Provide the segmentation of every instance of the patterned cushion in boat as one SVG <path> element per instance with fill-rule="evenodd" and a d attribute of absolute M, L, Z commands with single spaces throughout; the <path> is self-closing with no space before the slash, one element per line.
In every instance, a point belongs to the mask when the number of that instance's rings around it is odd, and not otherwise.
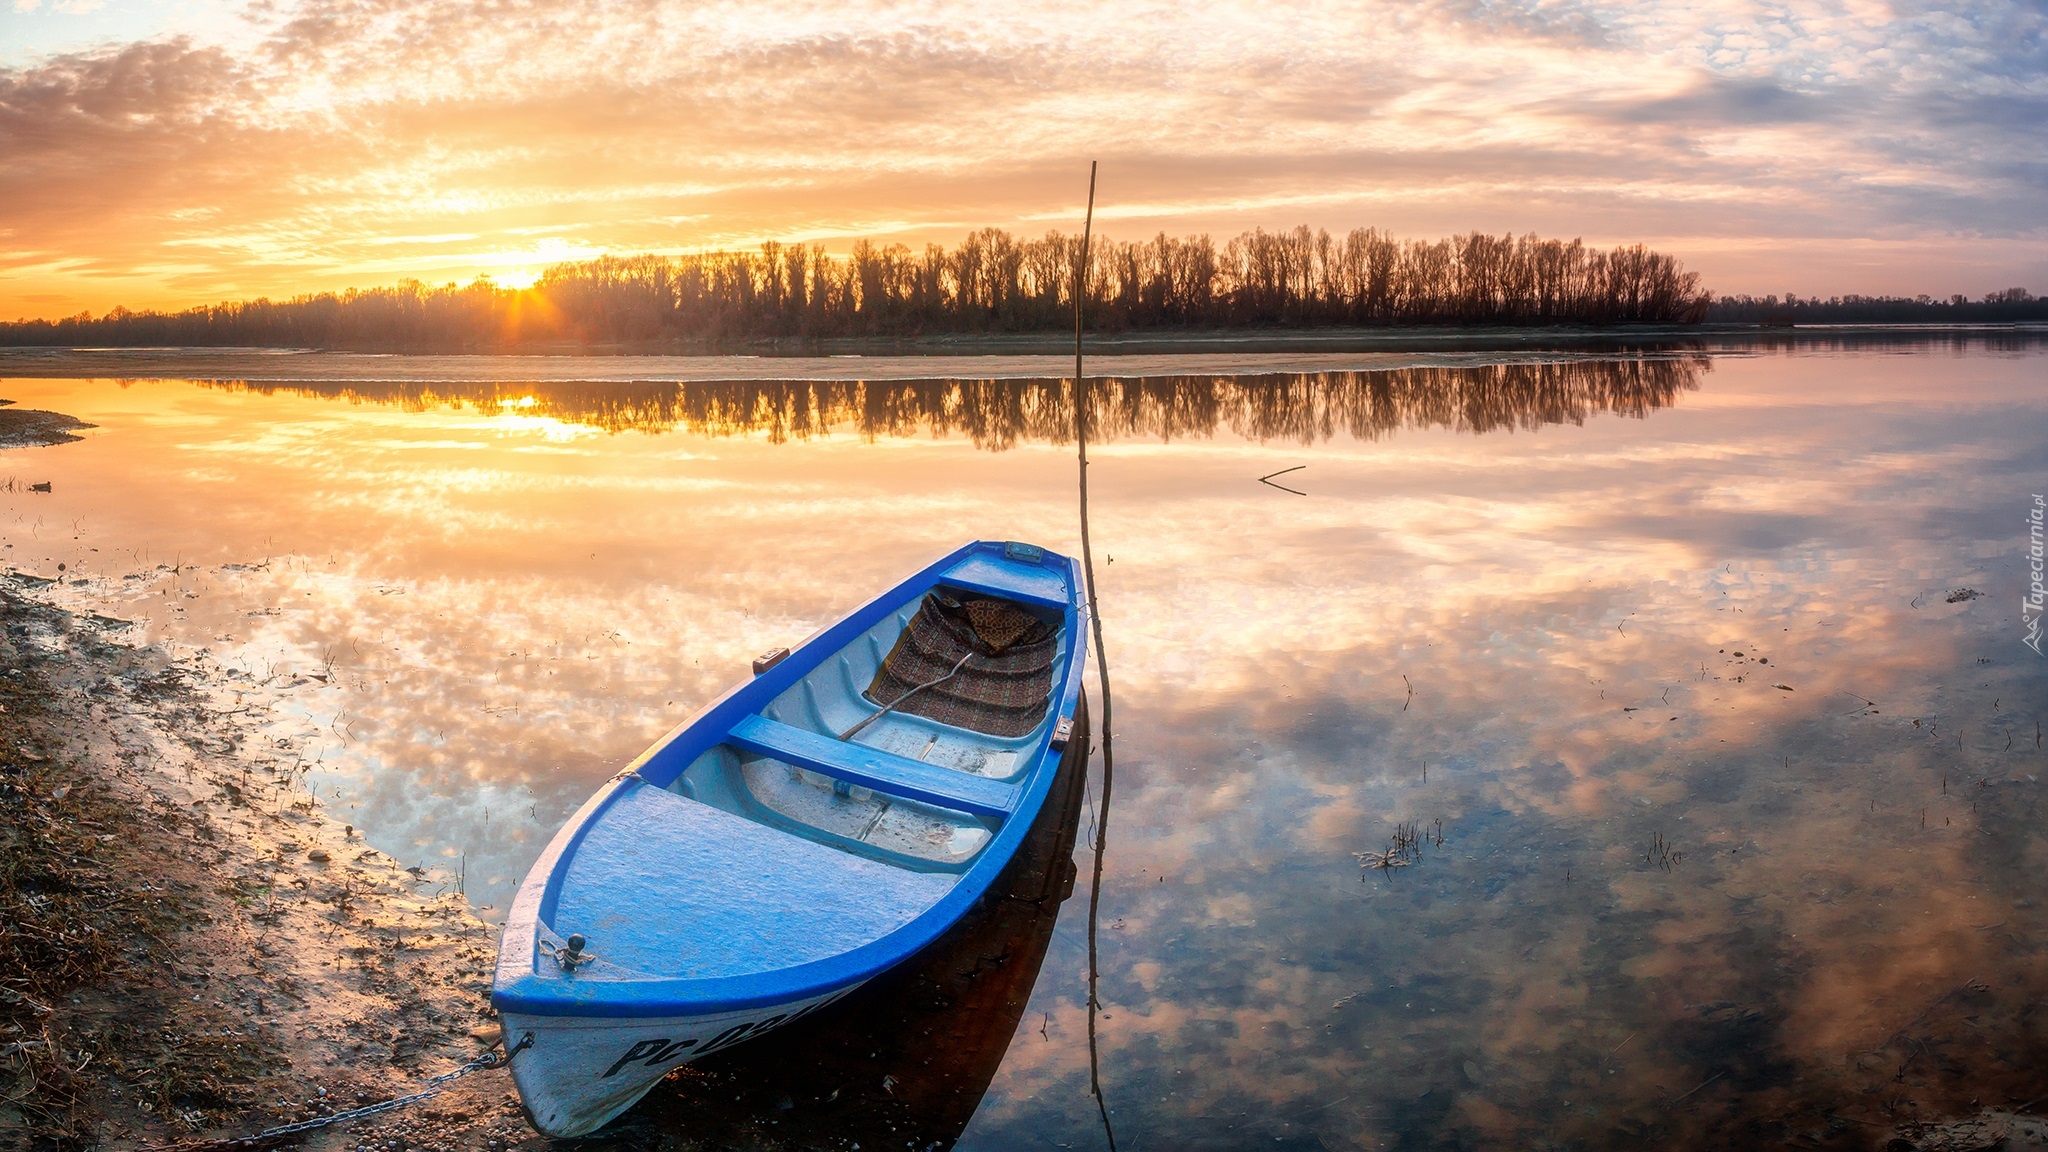
<path fill-rule="evenodd" d="M 984 598 L 958 599 L 935 591 L 927 595 L 863 694 L 872 702 L 885 706 L 917 686 L 945 675 L 965 654 L 973 653 L 955 675 L 904 700 L 895 710 L 990 735 L 1008 737 L 1029 734 L 1045 718 L 1060 630 L 1010 602 Z"/>

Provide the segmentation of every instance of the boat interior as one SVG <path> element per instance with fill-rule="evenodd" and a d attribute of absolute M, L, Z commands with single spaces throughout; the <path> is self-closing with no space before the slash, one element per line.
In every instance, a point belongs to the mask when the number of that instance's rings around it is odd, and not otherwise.
<path fill-rule="evenodd" d="M 757 718 L 736 726 L 731 739 L 704 752 L 668 788 L 676 793 L 814 841 L 914 870 L 956 872 L 968 866 L 1013 810 L 1030 751 L 1044 740 L 1044 728 L 1058 720 L 1049 702 L 1036 728 L 1019 736 L 996 736 L 885 706 L 866 693 L 885 660 L 920 609 L 922 598 L 903 604 L 774 699 Z M 1064 625 L 1058 610 L 1019 604 L 1057 630 Z M 941 587 L 939 593 L 970 599 L 975 592 Z M 1061 682 L 1057 665 L 1048 692 Z M 1060 636 L 1060 662 L 1065 661 L 1065 636 Z M 849 739 L 840 736 L 863 724 Z"/>
<path fill-rule="evenodd" d="M 657 762 L 644 766 L 643 787 L 625 789 L 583 836 L 541 913 L 536 943 L 551 950 L 572 932 L 585 933 L 601 960 L 578 971 L 579 978 L 711 977 L 790 966 L 880 938 L 943 898 L 1019 809 L 1037 749 L 1060 721 L 1056 697 L 1073 655 L 1063 574 L 977 552 L 890 611 L 700 753 L 670 780 Z M 1034 726 L 1018 735 L 994 735 L 919 715 L 871 697 L 877 675 L 919 615 L 928 592 L 953 601 L 996 600 L 1027 614 L 1052 640 L 1047 698 Z M 657 923 L 645 915 L 651 904 L 664 910 Z"/>

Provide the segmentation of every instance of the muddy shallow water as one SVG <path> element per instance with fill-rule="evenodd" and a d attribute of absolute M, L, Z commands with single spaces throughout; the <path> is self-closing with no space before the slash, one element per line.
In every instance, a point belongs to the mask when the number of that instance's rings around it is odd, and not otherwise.
<path fill-rule="evenodd" d="M 2029 516 L 2048 486 L 2048 345 L 2020 342 L 1407 365 L 1245 375 L 1189 358 L 1103 385 L 1090 494 L 1115 698 L 1117 774 L 1101 905 L 1100 1076 L 1119 1148 L 1718 1144 L 1752 1141 L 1864 1146 L 1902 1122 L 1972 1114 L 2048 1095 L 2042 789 L 2048 678 L 2028 640 Z M 601 779 L 744 672 L 751 655 L 800 638 L 960 539 L 981 536 L 1075 546 L 1070 418 L 1056 379 L 919 380 L 892 366 L 887 381 L 735 379 L 674 383 L 4 379 L 0 396 L 92 423 L 78 444 L 0 452 L 0 563 L 62 581 L 50 594 L 241 670 L 250 704 L 310 719 L 330 735 L 306 783 L 381 849 L 430 869 L 492 916 L 549 835 Z M 1085 1045 L 1085 898 L 1061 906 L 1041 972 L 960 1145 L 1103 1147 Z M 833 1106 L 824 1085 L 730 1104 L 770 1143 L 785 1113 Z M 689 1123 L 726 1074 L 714 1068 L 648 1108 L 639 1123 Z M 967 1114 L 955 1099 L 943 1114 L 892 1113 L 889 1141 L 950 1140 Z M 1422 834 L 1400 868 L 1369 867 L 1406 824 Z M 916 1086 L 917 1044 L 898 1037 L 892 1080 Z"/>

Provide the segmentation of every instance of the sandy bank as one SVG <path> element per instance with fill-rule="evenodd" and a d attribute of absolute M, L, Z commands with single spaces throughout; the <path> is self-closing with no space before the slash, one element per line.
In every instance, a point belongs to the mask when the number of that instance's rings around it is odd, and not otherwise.
<path fill-rule="evenodd" d="M 41 601 L 42 578 L 6 572 L 0 580 L 0 942 L 0 1149 L 176 1149 L 187 1152 L 278 1146 L 223 1142 L 275 1126 L 394 1098 L 485 1053 L 497 1035 L 486 997 L 496 934 L 455 894 L 368 848 L 306 793 L 300 749 L 317 738 L 295 737 L 273 704 L 293 687 L 135 643 L 125 621 L 64 611 Z M 1010 1045 L 1073 880 L 1072 856 L 1084 776 L 1077 765 L 1005 891 L 922 957 L 799 1030 L 675 1073 L 677 1083 L 594 1139 L 551 1143 L 526 1125 L 506 1071 L 485 1067 L 428 1102 L 304 1134 L 304 1147 L 332 1152 L 575 1148 L 619 1151 L 899 1147 L 902 1134 L 931 1129 L 952 1137 L 965 1127 Z"/>
<path fill-rule="evenodd" d="M 51 445 L 80 440 L 75 431 L 94 427 L 71 416 L 59 413 L 11 407 L 12 401 L 0 400 L 0 448 L 9 448 Z"/>
<path fill-rule="evenodd" d="M 319 809 L 302 786 L 295 739 L 279 732 L 260 687 L 125 641 L 122 622 L 74 615 L 36 602 L 34 578 L 6 575 L 0 587 L 0 921 L 0 1147 L 125 1148 L 250 1132 L 414 1090 L 420 1081 L 478 1056 L 495 1033 L 486 998 L 495 935 L 457 895 L 408 873 Z M 309 1148 L 390 1147 L 486 1147 L 491 1139 L 542 1147 L 520 1118 L 505 1072 L 485 1068 L 424 1105 L 308 1135 Z"/>

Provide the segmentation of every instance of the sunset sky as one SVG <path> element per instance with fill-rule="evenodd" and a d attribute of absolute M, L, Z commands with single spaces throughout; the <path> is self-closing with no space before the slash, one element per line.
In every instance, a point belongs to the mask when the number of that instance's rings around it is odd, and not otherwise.
<path fill-rule="evenodd" d="M 1722 0 L 1419 0 L 1407 3 L 754 3 L 553 2 L 549 0 L 0 0 L 0 318 L 153 307 L 419 279 L 527 281 L 550 263 L 608 252 L 677 251 L 801 238 L 841 249 L 855 237 L 952 244 L 974 227 L 1075 230 L 1090 158 L 1102 161 L 1098 229 L 1122 238 L 1295 226 L 1376 226 L 1423 238 L 1476 229 L 1650 244 L 1679 256 L 1718 292 L 1971 294 L 2017 285 L 2048 294 L 2048 10 L 2037 0 L 1946 4 Z"/>

